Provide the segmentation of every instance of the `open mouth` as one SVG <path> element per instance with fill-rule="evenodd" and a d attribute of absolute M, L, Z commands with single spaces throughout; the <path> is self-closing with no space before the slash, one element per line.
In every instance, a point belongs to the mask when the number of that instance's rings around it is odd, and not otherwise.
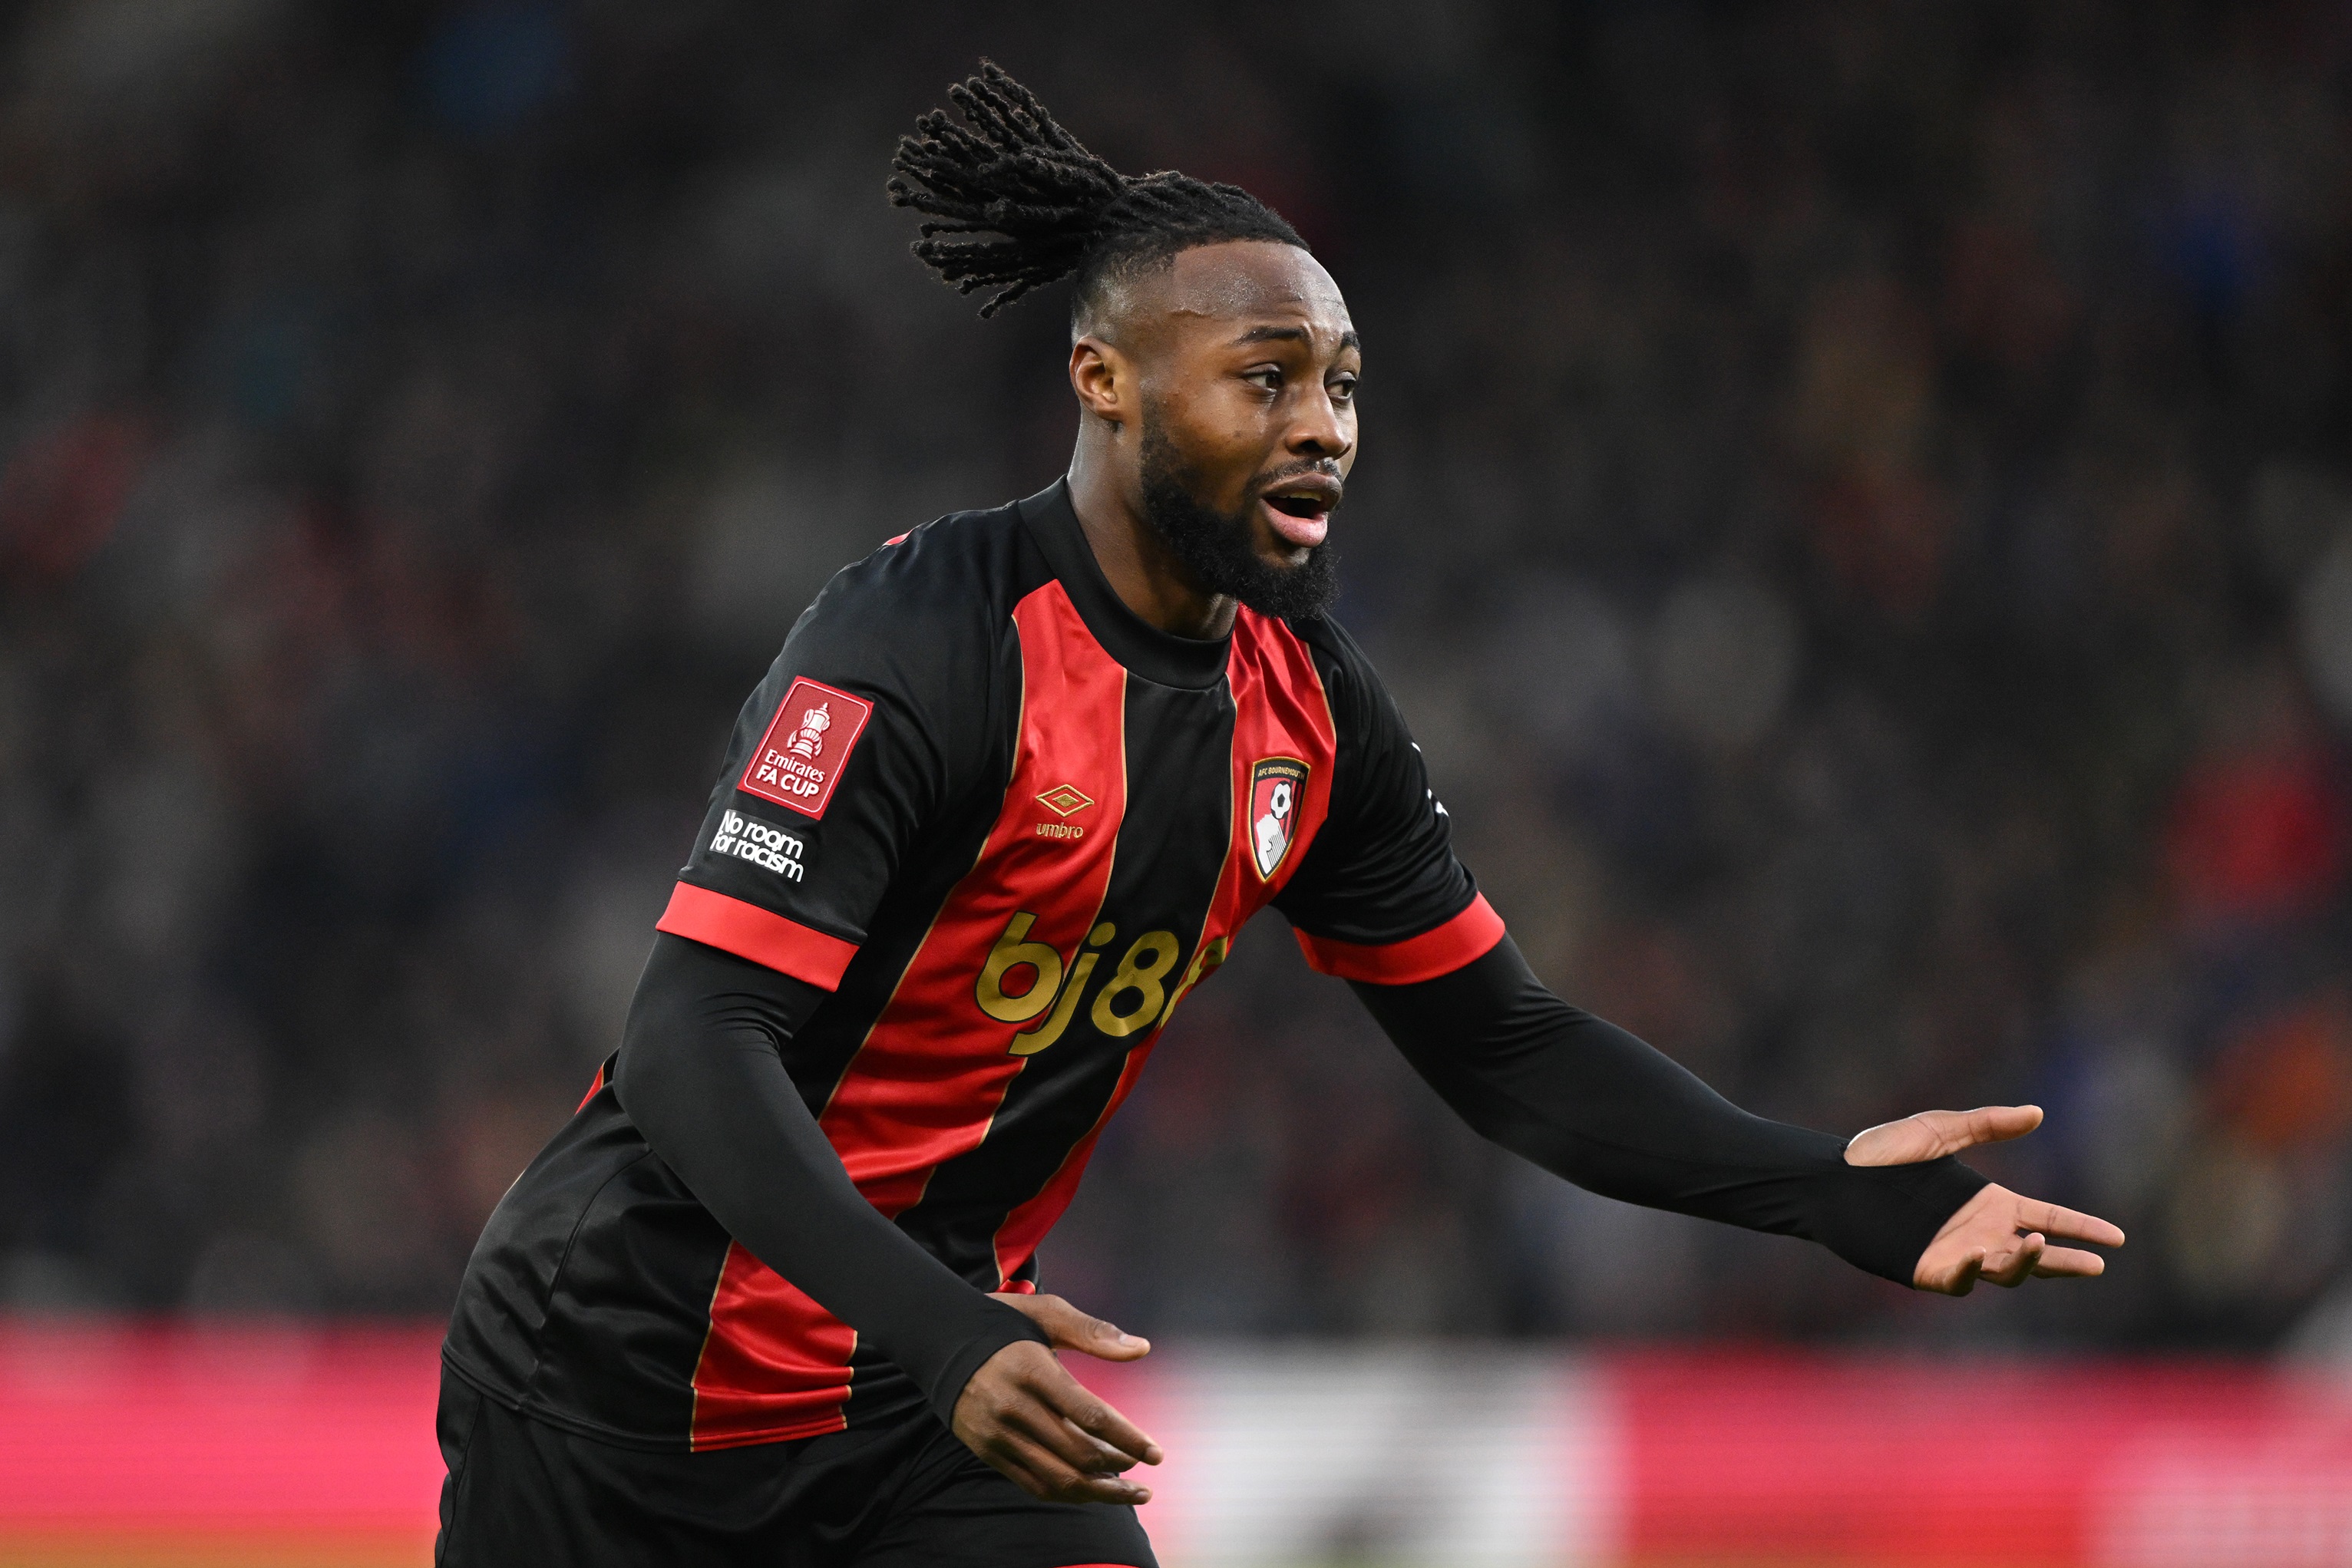
<path fill-rule="evenodd" d="M 1271 528 L 1277 537 L 1296 548 L 1311 548 L 1323 542 L 1328 533 L 1329 511 L 1336 500 L 1336 486 L 1289 486 L 1262 497 Z"/>

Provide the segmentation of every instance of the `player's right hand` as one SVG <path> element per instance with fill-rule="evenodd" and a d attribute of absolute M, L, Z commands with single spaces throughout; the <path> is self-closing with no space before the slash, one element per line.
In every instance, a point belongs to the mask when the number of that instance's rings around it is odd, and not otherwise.
<path fill-rule="evenodd" d="M 977 1455 L 1034 1496 L 1050 1500 L 1137 1505 L 1150 1500 L 1150 1491 L 1122 1475 L 1137 1462 L 1158 1465 L 1164 1455 L 1157 1443 L 1069 1374 L 1048 1347 L 1025 1340 L 1003 1346 L 968 1382 L 954 1410 L 953 1431 Z M 994 1297 L 1029 1316 L 1048 1333 L 1055 1348 L 1076 1350 L 1106 1360 L 1131 1361 L 1150 1353 L 1150 1343 L 1082 1312 L 1057 1296 L 1005 1293 Z"/>

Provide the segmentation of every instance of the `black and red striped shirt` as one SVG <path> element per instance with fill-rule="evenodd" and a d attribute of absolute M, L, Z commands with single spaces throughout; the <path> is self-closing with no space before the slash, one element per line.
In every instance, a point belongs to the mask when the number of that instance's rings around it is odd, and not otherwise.
<path fill-rule="evenodd" d="M 1268 903 L 1283 911 L 1315 968 L 1354 980 L 1404 985 L 1450 974 L 1496 947 L 1504 927 L 1450 850 L 1446 820 L 1397 710 L 1355 643 L 1329 620 L 1287 622 L 1242 609 L 1229 638 L 1207 643 L 1162 633 L 1129 612 L 1102 576 L 1061 484 L 1017 506 L 940 518 L 839 573 L 797 624 L 741 716 L 698 839 L 658 927 L 829 992 L 782 1048 L 793 1083 L 866 1201 L 973 1288 L 1033 1289 L 1036 1247 L 1072 1198 L 1094 1143 L 1185 996 L 1223 962 L 1243 925 Z M 920 1395 L 850 1328 L 730 1237 L 639 1137 L 611 1084 L 600 1086 L 503 1201 L 470 1265 L 446 1349 L 452 1367 L 495 1396 L 578 1430 L 633 1443 L 712 1448 L 813 1436 L 904 1407 Z"/>

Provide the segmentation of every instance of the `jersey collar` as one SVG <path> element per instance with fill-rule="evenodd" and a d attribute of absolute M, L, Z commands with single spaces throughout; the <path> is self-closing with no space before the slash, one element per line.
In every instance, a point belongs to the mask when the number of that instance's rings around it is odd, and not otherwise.
<path fill-rule="evenodd" d="M 1108 581 L 1082 532 L 1065 478 L 1017 504 L 1019 511 L 1057 579 L 1062 582 L 1087 629 L 1101 646 L 1131 673 L 1161 685 L 1202 690 L 1218 685 L 1226 674 L 1230 637 L 1209 640 L 1184 638 L 1150 625 L 1129 610 Z"/>

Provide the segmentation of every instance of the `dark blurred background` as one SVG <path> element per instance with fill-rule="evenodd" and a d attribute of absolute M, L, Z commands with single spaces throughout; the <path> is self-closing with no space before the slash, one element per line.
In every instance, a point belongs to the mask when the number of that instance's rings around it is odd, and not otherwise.
<path fill-rule="evenodd" d="M 606 1053 L 737 706 L 828 572 L 929 516 L 1030 493 L 1061 471 L 1074 430 L 1059 297 L 984 323 L 917 265 L 881 189 L 893 137 L 987 52 L 1114 162 L 1242 182 L 1287 214 L 1341 279 L 1367 343 L 1363 458 L 1339 524 L 1347 620 L 1381 664 L 1430 757 L 1465 857 L 1546 977 L 1764 1113 L 1844 1132 L 1923 1106 L 2038 1100 L 2052 1124 L 1985 1166 L 2135 1233 L 2105 1282 L 1955 1303 L 1907 1297 L 1804 1247 L 1617 1207 L 1543 1178 L 1461 1130 L 1270 916 L 1175 1028 L 1045 1260 L 1046 1285 L 1148 1333 L 1732 1335 L 2264 1347 L 2315 1330 L 2352 1241 L 2352 967 L 2345 884 L 2352 609 L 2352 14 L 2343 6 L 2086 4 L 1021 5 L 453 5 L 65 0 L 10 8 L 0 110 L 0 1307 L 437 1314 L 483 1218 Z"/>

